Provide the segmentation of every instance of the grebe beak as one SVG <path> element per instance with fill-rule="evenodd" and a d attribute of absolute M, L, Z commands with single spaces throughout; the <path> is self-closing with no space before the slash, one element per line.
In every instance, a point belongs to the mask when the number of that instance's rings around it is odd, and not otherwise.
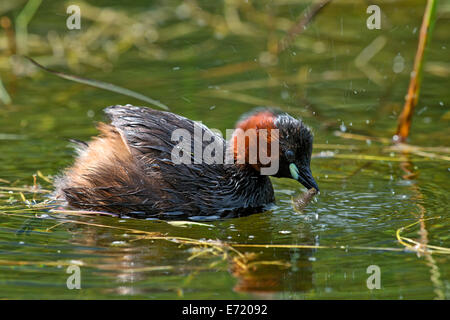
<path fill-rule="evenodd" d="M 292 178 L 298 181 L 309 190 L 309 189 L 314 188 L 319 192 L 319 188 L 315 180 L 312 175 L 310 168 L 307 166 L 301 167 L 301 172 L 298 167 L 293 163 L 292 162 L 289 166 L 290 171 Z"/>

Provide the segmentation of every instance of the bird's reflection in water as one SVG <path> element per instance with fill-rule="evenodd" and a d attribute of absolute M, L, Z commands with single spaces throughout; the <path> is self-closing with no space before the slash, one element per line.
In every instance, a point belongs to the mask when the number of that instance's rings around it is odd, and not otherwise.
<path fill-rule="evenodd" d="M 264 246 L 257 248 L 246 248 L 246 257 L 242 259 L 235 258 L 230 268 L 231 273 L 239 280 L 233 289 L 238 292 L 248 292 L 264 298 L 273 298 L 285 294 L 307 292 L 312 288 L 313 270 L 311 262 L 316 249 L 312 248 L 264 248 Z M 313 246 L 316 245 L 314 236 L 308 224 L 302 224 L 297 227 L 299 232 L 295 241 L 297 244 Z M 299 213 L 306 208 L 317 192 L 313 187 L 310 190 L 297 196 L 293 200 L 293 209 Z M 271 228 L 268 224 L 267 230 Z"/>
<path fill-rule="evenodd" d="M 253 250 L 246 250 L 246 261 L 242 261 L 236 260 L 232 261 L 230 271 L 238 280 L 234 288 L 234 291 L 252 293 L 262 298 L 275 298 L 285 294 L 306 292 L 312 289 L 313 270 L 311 262 L 316 249 L 304 248 L 300 249 L 296 248 L 285 248 L 281 249 L 265 248 L 251 249 Z M 309 230 L 302 230 L 301 235 L 298 239 L 298 243 L 310 245 L 314 245 L 314 238 Z"/>
<path fill-rule="evenodd" d="M 163 291 L 167 291 L 159 284 L 152 285 L 147 279 L 164 277 L 168 274 L 181 274 L 187 271 L 183 266 L 178 267 L 177 262 L 180 258 L 180 251 L 175 249 L 179 245 L 165 241 L 139 240 L 137 235 L 121 232 L 114 232 L 105 228 L 99 228 L 95 226 L 81 226 L 72 229 L 72 235 L 71 244 L 83 249 L 83 263 L 93 271 L 88 278 L 83 277 L 84 286 L 98 286 L 103 288 L 106 293 L 114 293 L 120 295 L 149 295 Z"/>
<path fill-rule="evenodd" d="M 183 245 L 167 241 L 144 239 L 138 239 L 139 235 L 92 226 L 81 226 L 72 229 L 72 244 L 84 248 L 83 253 L 87 253 L 86 261 L 95 261 L 88 264 L 95 268 L 91 277 L 109 278 L 113 280 L 104 285 L 105 292 L 131 296 L 140 295 L 151 297 L 160 293 L 174 293 L 182 298 L 183 287 L 188 288 L 189 284 L 174 279 L 186 279 L 192 276 L 197 279 L 202 277 L 202 272 L 208 272 L 213 271 L 212 260 L 220 260 L 220 256 L 208 253 L 198 258 L 192 259 L 192 255 L 201 251 L 211 249 L 199 246 Z M 262 298 L 275 298 L 292 293 L 306 292 L 312 289 L 313 269 L 311 263 L 315 250 L 311 248 L 288 248 L 242 247 L 237 249 L 242 255 L 228 250 L 226 262 L 217 264 L 217 268 L 226 268 L 237 280 L 233 288 L 235 292 L 249 293 Z M 315 240 L 308 224 L 299 224 L 295 243 L 305 245 L 315 245 Z M 163 223 L 155 223 L 155 229 L 171 233 L 181 228 L 174 229 Z M 267 220 L 262 222 L 268 230 L 271 222 Z"/>

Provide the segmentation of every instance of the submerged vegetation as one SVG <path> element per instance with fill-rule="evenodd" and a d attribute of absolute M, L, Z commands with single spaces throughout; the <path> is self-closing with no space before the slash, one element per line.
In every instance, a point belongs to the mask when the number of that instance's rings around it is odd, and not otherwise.
<path fill-rule="evenodd" d="M 407 12 L 394 17 L 389 14 L 390 4 L 383 14 L 383 24 L 393 32 L 392 39 L 380 31 L 367 43 L 359 33 L 367 17 L 364 4 L 353 7 L 351 1 L 254 1 L 226 0 L 218 7 L 206 1 L 187 0 L 149 6 L 143 4 L 129 10 L 119 6 L 102 7 L 90 2 L 78 2 L 82 13 L 82 30 L 66 31 L 64 19 L 59 19 L 60 30 L 32 25 L 40 9 L 47 4 L 40 0 L 13 1 L 0 7 L 0 114 L 22 110 L 27 101 L 20 97 L 21 83 L 30 83 L 39 92 L 42 80 L 52 76 L 42 72 L 43 68 L 66 79 L 115 92 L 114 97 L 126 96 L 161 108 L 182 111 L 182 105 L 198 118 L 203 113 L 192 111 L 192 100 L 214 112 L 219 101 L 229 107 L 211 118 L 233 113 L 234 120 L 243 108 L 269 104 L 309 119 L 316 130 L 313 161 L 322 161 L 321 178 L 344 186 L 369 172 L 384 179 L 376 194 L 383 194 L 396 169 L 400 174 L 398 183 L 409 197 L 408 217 L 375 232 L 381 239 L 361 243 L 347 236 L 340 241 L 320 243 L 297 225 L 298 239 L 284 237 L 291 230 L 278 230 L 279 238 L 262 237 L 264 242 L 224 237 L 214 222 L 164 221 L 126 222 L 132 226 L 120 226 L 116 219 L 108 219 L 109 213 L 67 210 L 58 207 L 46 197 L 52 192 L 52 179 L 60 168 L 40 169 L 31 177 L 28 171 L 16 179 L 0 174 L 0 219 L 5 223 L 1 232 L 60 238 L 59 232 L 80 236 L 72 229 L 77 226 L 84 232 L 81 239 L 71 240 L 74 246 L 101 247 L 101 239 L 113 237 L 112 247 L 122 248 L 119 279 L 128 279 L 129 275 L 156 273 L 165 282 L 166 272 L 176 278 L 178 270 L 184 277 L 177 285 L 155 286 L 183 298 L 197 275 L 208 270 L 230 272 L 239 282 L 233 287 L 236 292 L 279 292 L 287 290 L 281 279 L 302 269 L 302 276 L 308 278 L 310 265 L 315 261 L 310 252 L 328 250 L 333 258 L 340 254 L 357 251 L 367 253 L 400 253 L 425 259 L 434 298 L 445 299 L 448 294 L 448 270 L 441 271 L 439 265 L 448 264 L 449 238 L 430 237 L 431 230 L 448 230 L 449 220 L 445 213 L 431 214 L 424 203 L 428 198 L 418 180 L 421 165 L 447 167 L 450 160 L 450 147 L 440 145 L 448 142 L 448 131 L 420 133 L 424 126 L 410 129 L 414 110 L 418 104 L 419 88 L 426 94 L 424 74 L 428 73 L 441 81 L 449 78 L 449 61 L 424 61 L 425 51 L 430 49 L 430 32 L 438 17 L 449 21 L 450 7 L 430 0 L 426 7 L 416 2 L 424 14 L 421 31 L 404 37 L 392 28 L 393 20 L 411 23 Z M 405 104 L 401 112 L 399 82 L 404 88 L 408 77 L 384 68 L 384 60 L 393 58 L 382 50 L 399 40 L 411 42 L 417 49 Z M 58 260 L 39 257 L 1 258 L 0 267 L 58 267 L 76 264 L 106 272 L 116 264 L 74 258 L 71 254 Z M 290 194 L 279 207 L 293 215 L 308 218 L 327 194 L 312 201 L 313 191 L 298 196 Z M 168 254 L 167 263 L 162 259 L 150 264 L 129 265 L 126 259 L 132 259 L 137 244 L 159 251 L 179 252 L 170 245 L 186 250 L 179 261 Z M 144 77 L 134 79 L 136 72 L 126 79 L 114 76 L 119 66 L 128 55 L 139 61 L 131 67 L 141 69 L 141 62 L 150 65 Z M 349 6 L 361 13 L 351 20 L 330 21 L 333 9 L 344 13 Z M 65 97 L 53 99 L 67 105 L 80 91 L 80 84 L 73 84 Z M 0 132 L 0 144 L 23 140 L 18 132 Z M 403 210 L 384 206 L 393 195 L 386 192 L 385 199 L 378 199 L 386 216 Z M 161 64 L 172 73 L 186 69 L 184 76 L 154 73 Z M 341 192 L 349 197 L 345 186 L 328 194 L 330 207 L 334 205 L 336 193 Z M 353 131 L 353 111 L 364 121 Z M 357 94 L 365 99 L 363 103 L 345 104 Z M 141 294 L 121 288 L 115 288 L 119 294 Z M 292 286 L 292 292 L 308 292 L 308 288 Z M 375 224 L 384 217 L 378 216 L 367 221 L 367 225 Z M 448 110 L 439 118 L 448 124 Z M 364 240 L 363 227 L 354 235 Z M 353 200 L 345 206 L 358 206 L 358 200 Z M 389 120 L 385 122 L 377 113 L 388 115 Z M 243 54 L 236 46 L 247 44 Z M 372 118 L 365 117 L 368 109 L 374 114 Z M 39 110 L 34 117 L 39 117 L 47 110 Z M 320 58 L 323 63 L 308 67 Z M 176 89 L 162 89 L 167 83 Z M 391 138 L 395 132 L 398 138 L 395 144 Z M 406 144 L 408 136 L 416 144 Z M 362 106 L 370 99 L 372 107 Z M 193 84 L 178 79 L 190 78 Z M 389 170 L 380 170 L 383 165 L 389 166 Z M 427 139 L 434 140 L 433 144 L 424 143 Z M 58 7 L 64 14 L 65 4 Z M 33 60 L 44 67 L 36 68 Z M 56 131 L 57 125 L 48 129 Z"/>

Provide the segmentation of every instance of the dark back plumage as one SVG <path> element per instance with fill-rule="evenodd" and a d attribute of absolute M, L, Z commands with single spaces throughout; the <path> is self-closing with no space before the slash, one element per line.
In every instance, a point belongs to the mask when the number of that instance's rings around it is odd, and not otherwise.
<path fill-rule="evenodd" d="M 73 167 L 69 168 L 57 182 L 56 198 L 67 200 L 69 205 L 75 208 L 100 210 L 138 217 L 177 218 L 184 216 L 221 216 L 247 214 L 261 210 L 263 206 L 274 200 L 273 191 L 269 178 L 253 170 L 244 170 L 232 164 L 220 164 L 194 163 L 194 145 L 200 145 L 203 152 L 212 140 L 203 142 L 202 136 L 206 134 L 213 139 L 226 152 L 227 145 L 223 139 L 205 126 L 198 124 L 203 134 L 199 136 L 194 134 L 194 121 L 172 113 L 128 105 L 124 106 L 117 105 L 106 108 L 105 112 L 111 121 L 110 125 L 100 124 L 101 135 L 79 150 L 79 155 Z M 172 141 L 172 133 L 178 129 L 183 129 L 190 133 L 191 164 L 175 164 L 170 153 L 177 147 L 177 141 Z"/>

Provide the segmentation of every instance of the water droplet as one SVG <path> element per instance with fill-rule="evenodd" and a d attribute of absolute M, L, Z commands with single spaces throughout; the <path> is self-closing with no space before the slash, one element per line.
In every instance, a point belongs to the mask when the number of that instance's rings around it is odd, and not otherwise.
<path fill-rule="evenodd" d="M 289 92 L 287 91 L 282 91 L 281 93 L 281 97 L 283 100 L 287 100 L 289 97 Z"/>
<path fill-rule="evenodd" d="M 270 52 L 264 51 L 259 56 L 259 61 L 260 63 L 263 67 L 272 66 L 276 65 L 278 62 L 278 57 Z"/>
<path fill-rule="evenodd" d="M 176 6 L 175 12 L 176 16 L 180 19 L 184 19 L 189 18 L 191 14 L 191 10 L 189 6 L 187 4 L 183 3 L 182 4 L 177 7 Z"/>
<path fill-rule="evenodd" d="M 405 61 L 403 57 L 399 54 L 394 58 L 393 65 L 393 72 L 396 73 L 401 73 L 404 69 L 405 65 Z"/>
<path fill-rule="evenodd" d="M 111 246 L 126 246 L 127 244 L 127 242 L 125 241 L 113 241 L 111 244 Z"/>
<path fill-rule="evenodd" d="M 420 115 L 429 108 L 426 107 L 428 106 L 424 106 L 424 107 L 419 110 L 418 110 L 417 114 Z"/>

